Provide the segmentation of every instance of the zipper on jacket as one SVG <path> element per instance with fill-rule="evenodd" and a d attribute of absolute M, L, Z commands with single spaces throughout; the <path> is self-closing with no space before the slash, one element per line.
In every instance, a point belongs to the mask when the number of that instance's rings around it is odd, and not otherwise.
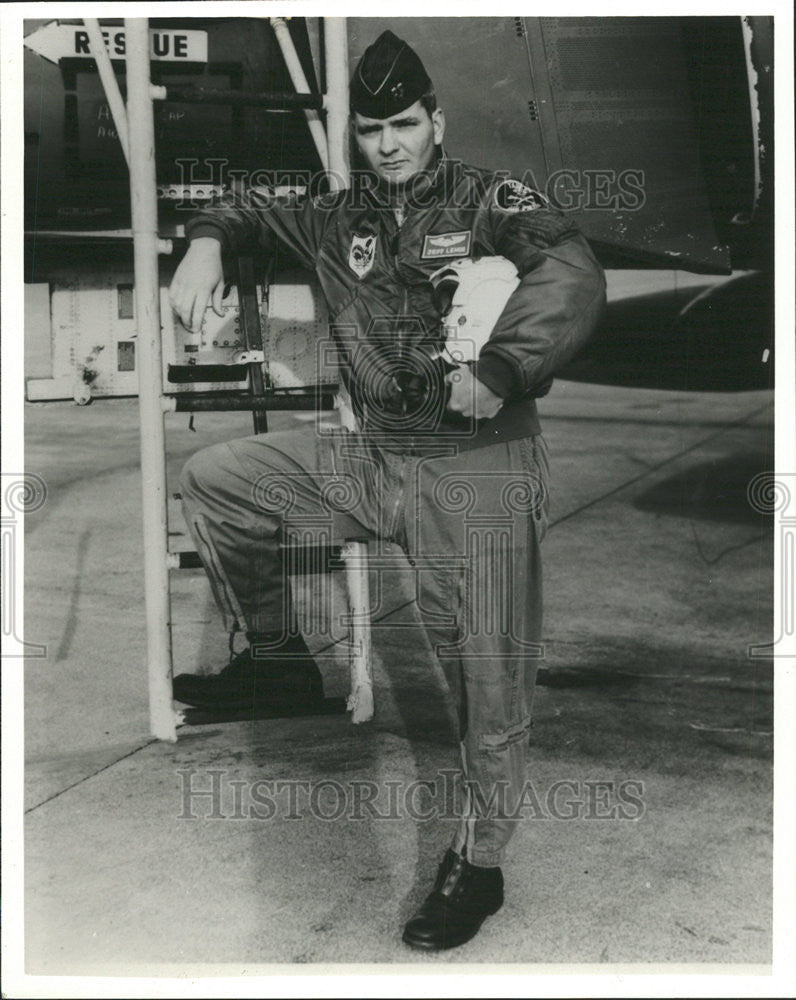
<path fill-rule="evenodd" d="M 404 339 L 406 331 L 406 323 L 408 318 L 409 298 L 408 288 L 403 284 L 402 308 L 401 317 L 401 324 L 398 333 L 398 356 L 399 362 L 403 361 L 405 343 Z"/>
<path fill-rule="evenodd" d="M 396 220 L 397 230 L 394 238 L 393 253 L 394 266 L 396 278 L 402 288 L 402 311 L 399 319 L 400 325 L 397 334 L 398 359 L 400 363 L 403 360 L 404 350 L 404 330 L 407 314 L 409 302 L 408 293 L 408 288 L 401 279 L 399 268 L 401 224 L 395 215 Z"/>

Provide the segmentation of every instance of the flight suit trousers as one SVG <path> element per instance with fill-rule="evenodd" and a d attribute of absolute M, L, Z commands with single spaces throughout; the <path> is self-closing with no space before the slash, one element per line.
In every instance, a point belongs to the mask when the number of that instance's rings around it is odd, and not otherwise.
<path fill-rule="evenodd" d="M 347 539 L 384 539 L 401 545 L 416 573 L 418 611 L 445 674 L 458 717 L 462 780 L 457 783 L 456 816 L 460 817 L 453 847 L 473 864 L 487 867 L 502 864 L 507 843 L 517 824 L 517 808 L 526 779 L 526 759 L 534 683 L 541 654 L 542 582 L 539 544 L 547 527 L 548 465 L 546 446 L 540 435 L 463 451 L 443 439 L 405 451 L 387 450 L 366 435 L 306 428 L 238 439 L 198 451 L 185 465 L 181 486 L 186 519 L 228 627 L 259 633 L 289 632 L 293 620 L 286 574 L 280 555 L 280 543 L 316 541 L 336 545 Z"/>

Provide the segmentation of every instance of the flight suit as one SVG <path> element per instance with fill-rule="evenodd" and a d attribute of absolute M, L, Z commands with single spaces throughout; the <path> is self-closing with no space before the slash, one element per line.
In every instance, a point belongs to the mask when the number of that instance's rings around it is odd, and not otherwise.
<path fill-rule="evenodd" d="M 511 815 L 523 787 L 533 688 L 541 650 L 541 564 L 539 550 L 548 515 L 548 460 L 533 399 L 547 391 L 555 371 L 573 356 L 594 331 L 604 304 L 604 277 L 589 248 L 570 221 L 524 184 L 503 174 L 476 169 L 442 156 L 433 171 L 420 175 L 399 212 L 378 187 L 354 183 L 349 191 L 322 196 L 277 198 L 262 190 L 226 196 L 187 225 L 188 237 L 215 236 L 227 252 L 258 245 L 264 253 L 278 252 L 278 240 L 317 275 L 329 305 L 331 332 L 360 429 L 354 433 L 311 427 L 242 439 L 202 450 L 187 462 L 181 482 L 186 517 L 228 625 L 254 633 L 290 631 L 292 618 L 279 542 L 301 537 L 307 524 L 322 525 L 323 540 L 338 543 L 348 537 L 382 539 L 399 543 L 416 569 L 418 609 L 442 665 L 458 710 L 461 744 L 460 824 L 454 847 L 476 866 L 499 866 L 517 819 Z M 521 278 L 473 368 L 476 377 L 506 401 L 491 421 L 467 421 L 445 410 L 444 370 L 429 361 L 440 341 L 440 309 L 428 277 L 452 258 L 500 255 L 513 262 Z"/>

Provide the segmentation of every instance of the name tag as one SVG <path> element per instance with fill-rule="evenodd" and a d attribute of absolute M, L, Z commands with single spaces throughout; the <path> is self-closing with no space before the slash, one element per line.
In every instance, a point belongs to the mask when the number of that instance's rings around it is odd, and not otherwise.
<path fill-rule="evenodd" d="M 421 259 L 450 258 L 467 256 L 470 250 L 471 240 L 471 231 L 466 231 L 429 235 L 425 236 L 422 250 Z"/>

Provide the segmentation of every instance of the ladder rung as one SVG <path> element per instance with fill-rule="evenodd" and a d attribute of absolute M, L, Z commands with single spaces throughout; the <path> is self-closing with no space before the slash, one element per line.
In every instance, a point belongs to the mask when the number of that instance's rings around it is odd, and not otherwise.
<path fill-rule="evenodd" d="M 219 365 L 168 365 L 167 380 L 172 384 L 227 382 L 240 382 L 245 381 L 249 373 L 248 365 L 221 364 Z"/>
<path fill-rule="evenodd" d="M 316 573 L 344 569 L 344 564 L 341 558 L 341 547 L 326 545 L 282 545 L 279 550 L 281 559 L 287 561 L 291 574 L 295 575 Z M 197 551 L 182 551 L 169 554 L 171 569 L 201 569 L 203 565 Z"/>
<path fill-rule="evenodd" d="M 270 392 L 258 397 L 228 393 L 187 393 L 169 397 L 174 401 L 174 412 L 250 411 L 271 410 L 296 411 L 333 410 L 337 386 L 322 386 L 314 391 L 298 393 Z"/>
<path fill-rule="evenodd" d="M 199 554 L 195 551 L 184 551 L 176 553 L 169 553 L 172 558 L 176 557 L 178 561 L 177 566 L 172 568 L 185 569 L 194 569 L 203 567 Z"/>
<path fill-rule="evenodd" d="M 166 101 L 184 103 L 209 104 L 222 104 L 238 106 L 255 106 L 267 110 L 318 109 L 323 109 L 323 95 L 271 92 L 252 92 L 233 90 L 210 89 L 198 87 L 180 87 L 166 86 Z"/>

